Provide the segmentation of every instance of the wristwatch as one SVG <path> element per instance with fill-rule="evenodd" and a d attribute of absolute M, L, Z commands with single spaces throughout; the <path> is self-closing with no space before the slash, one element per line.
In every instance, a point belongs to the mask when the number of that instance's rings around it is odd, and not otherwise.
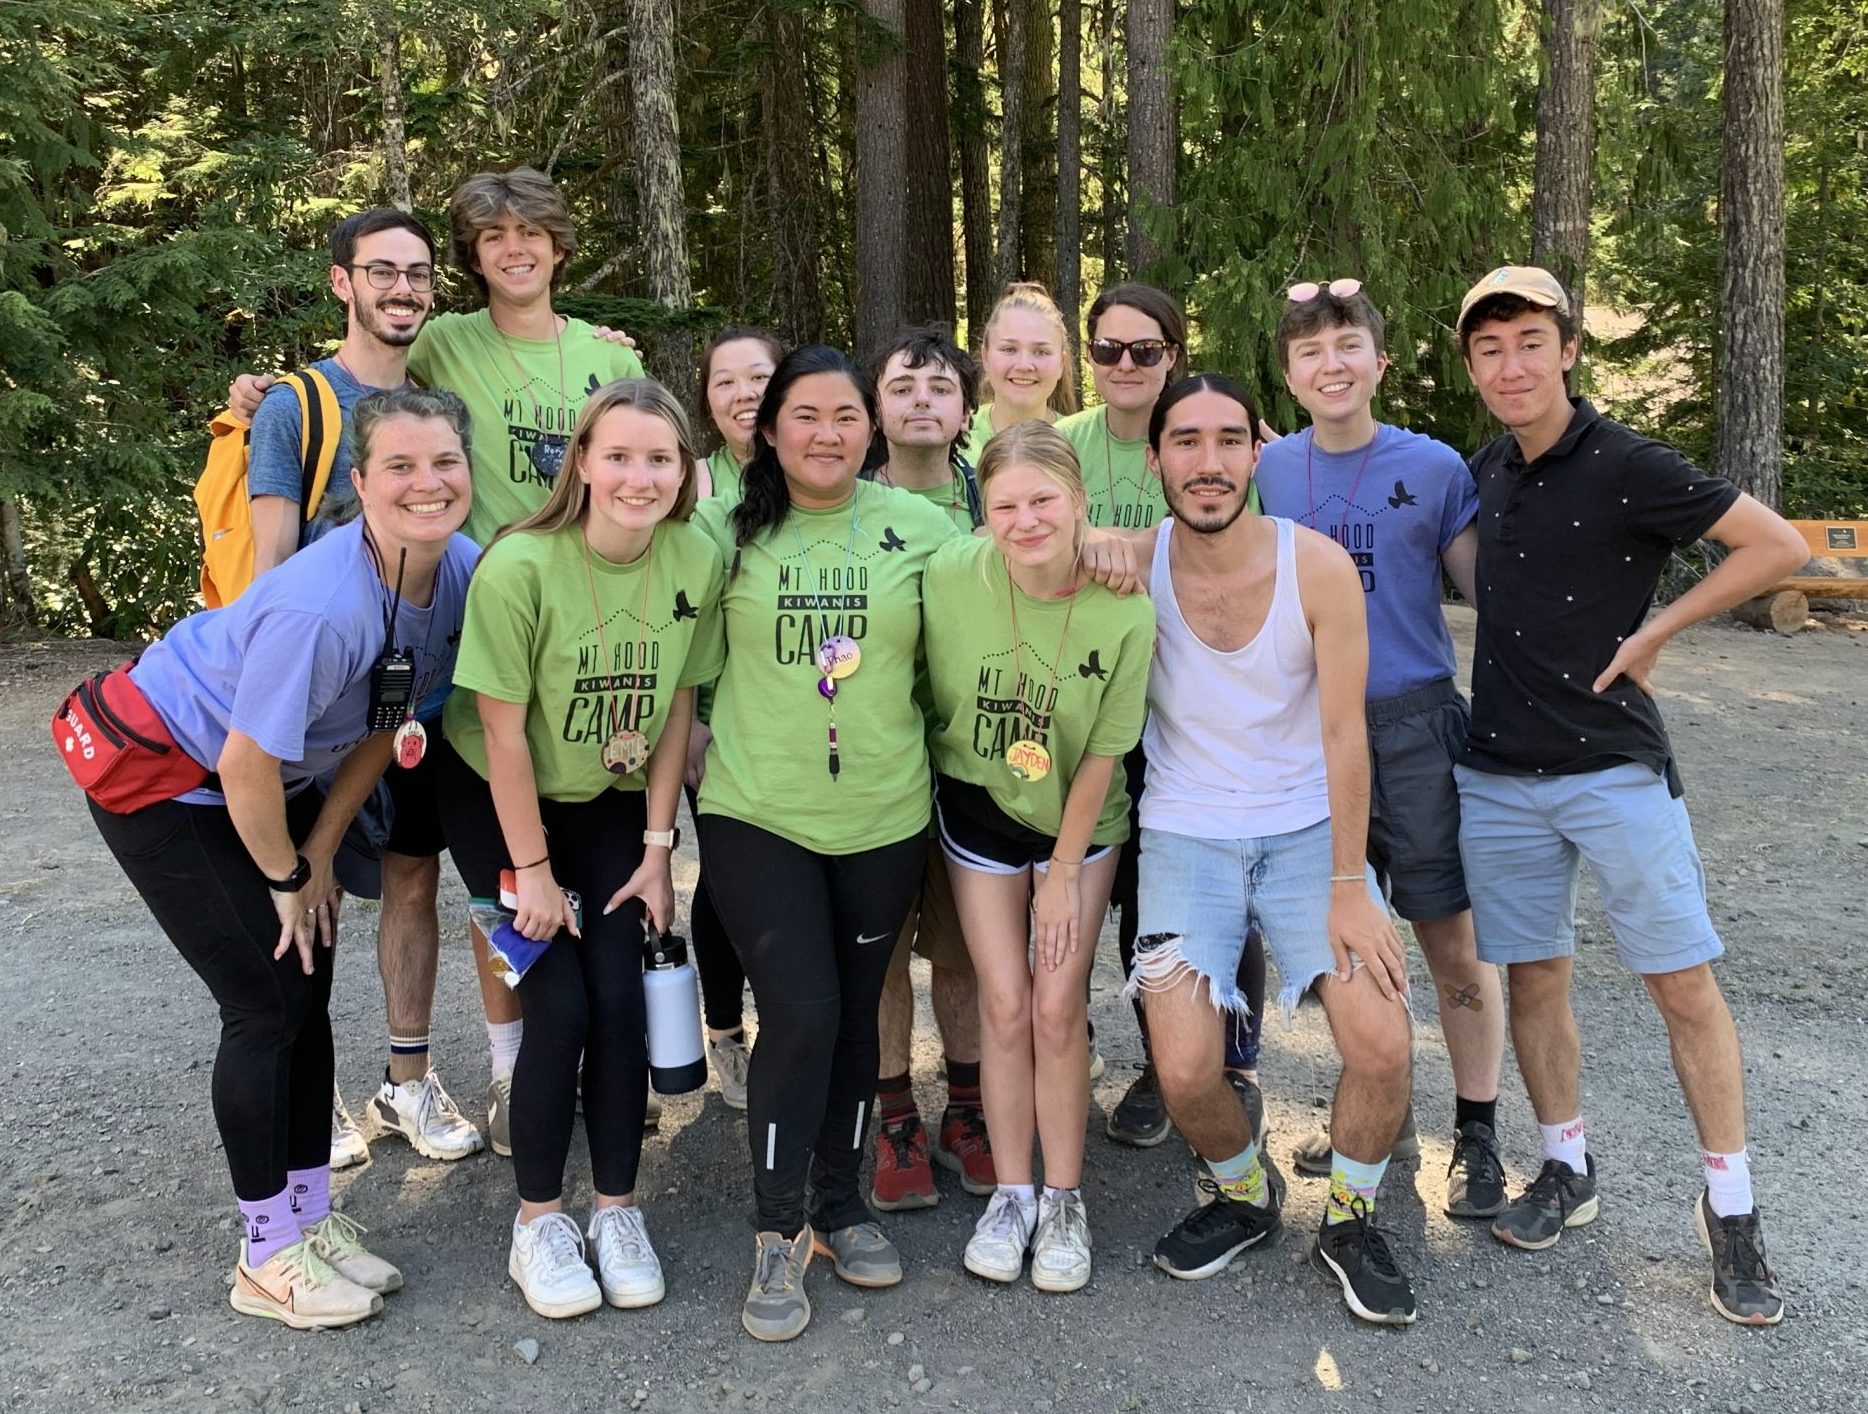
<path fill-rule="evenodd" d="M 676 827 L 665 831 L 645 830 L 643 834 L 643 843 L 647 846 L 658 846 L 665 847 L 672 851 L 678 846 L 680 838 L 680 829 Z"/>
<path fill-rule="evenodd" d="M 308 860 L 302 854 L 296 856 L 296 866 L 284 879 L 265 878 L 270 890 L 276 893 L 296 893 L 303 889 L 311 878 L 311 867 Z"/>

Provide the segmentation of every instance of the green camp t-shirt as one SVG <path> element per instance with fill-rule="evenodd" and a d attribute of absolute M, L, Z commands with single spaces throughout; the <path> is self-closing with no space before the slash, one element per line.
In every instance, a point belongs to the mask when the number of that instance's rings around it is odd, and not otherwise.
<path fill-rule="evenodd" d="M 1128 530 L 1153 528 L 1168 514 L 1159 478 L 1146 466 L 1147 439 L 1128 441 L 1107 434 L 1106 408 L 1100 407 L 1079 412 L 1059 420 L 1056 427 L 1075 446 L 1089 503 L 1089 523 L 1095 527 Z M 1247 507 L 1254 515 L 1260 512 L 1259 492 L 1255 484 L 1248 489 Z"/>
<path fill-rule="evenodd" d="M 990 405 L 978 408 L 969 424 L 968 439 L 962 451 L 969 464 L 977 468 L 985 446 L 995 432 L 990 413 Z"/>
<path fill-rule="evenodd" d="M 691 523 L 664 521 L 655 530 L 651 551 L 623 566 L 585 552 L 581 527 L 507 535 L 486 551 L 471 583 L 452 694 L 444 711 L 444 732 L 457 751 L 483 778 L 488 773 L 485 739 L 474 694 L 482 692 L 501 701 L 527 704 L 526 737 L 540 797 L 565 802 L 585 802 L 608 788 L 646 789 L 646 765 L 627 775 L 612 775 L 601 763 L 601 749 L 613 731 L 634 728 L 648 737 L 651 749 L 660 738 L 674 692 L 710 680 L 720 670 L 723 648 L 719 603 L 723 572 L 716 543 Z"/>
<path fill-rule="evenodd" d="M 925 830 L 931 810 L 924 720 L 912 694 L 921 637 L 921 570 L 938 545 L 960 534 L 949 517 L 910 492 L 859 481 L 849 502 L 825 511 L 790 510 L 784 522 L 736 551 L 728 507 L 716 498 L 702 503 L 695 520 L 717 539 L 727 564 L 740 560 L 721 591 L 727 655 L 714 697 L 700 812 L 738 818 L 821 854 L 849 854 L 902 840 Z M 840 634 L 857 639 L 862 653 L 859 669 L 839 682 L 835 708 L 841 772 L 834 780 L 828 772 L 827 703 L 819 694 L 815 650 L 823 639 Z"/>
<path fill-rule="evenodd" d="M 742 475 L 743 469 L 730 448 L 723 445 L 708 456 L 707 463 L 712 486 L 711 497 L 722 500 L 729 509 L 738 504 L 743 495 Z"/>
<path fill-rule="evenodd" d="M 542 507 L 565 457 L 570 433 L 587 396 L 616 378 L 644 376 L 641 362 L 630 347 L 593 337 L 592 325 L 569 318 L 557 341 L 523 339 L 501 333 L 485 308 L 471 314 L 441 314 L 427 321 L 410 352 L 409 373 L 421 385 L 453 391 L 467 405 L 472 421 L 473 505 L 463 531 L 479 544 L 488 545 L 498 529 Z"/>
<path fill-rule="evenodd" d="M 1045 836 L 1056 837 L 1077 763 L 1088 753 L 1121 758 L 1138 742 L 1142 731 L 1155 623 L 1153 604 L 1143 595 L 1120 598 L 1099 584 L 1088 583 L 1068 599 L 1039 601 L 1014 590 L 997 546 L 985 536 L 944 546 L 927 565 L 923 586 L 924 636 L 937 720 L 929 742 L 937 772 L 985 787 L 1005 813 Z M 1118 764 L 1091 841 L 1097 847 L 1127 839 L 1129 804 L 1124 773 Z M 1018 780 L 1005 764 L 1006 746 L 1021 739 L 1035 739 L 1050 751 L 1054 767 L 1041 781 Z M 1013 644 L 1011 598 L 1016 593 L 1018 645 Z"/>

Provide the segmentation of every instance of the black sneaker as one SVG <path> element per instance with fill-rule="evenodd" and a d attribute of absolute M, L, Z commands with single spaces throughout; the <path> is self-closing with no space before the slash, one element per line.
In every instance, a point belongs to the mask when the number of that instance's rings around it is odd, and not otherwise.
<path fill-rule="evenodd" d="M 1153 1147 L 1165 1140 L 1172 1126 L 1151 1064 L 1144 1063 L 1139 1067 L 1140 1073 L 1107 1118 L 1105 1127 L 1108 1137 L 1117 1142 L 1136 1147 Z"/>
<path fill-rule="evenodd" d="M 1445 1210 L 1449 1216 L 1465 1218 L 1493 1217 L 1502 1212 L 1506 1204 L 1506 1182 L 1493 1128 L 1482 1121 L 1468 1121 L 1458 1129 L 1447 1176 L 1447 1194 Z"/>
<path fill-rule="evenodd" d="M 1500 1241 L 1525 1250 L 1543 1250 L 1555 1245 L 1564 1230 L 1592 1222 L 1599 1215 L 1593 1156 L 1585 1155 L 1586 1171 L 1581 1176 L 1560 1160 L 1547 1159 L 1536 1179 L 1519 1198 L 1506 1206 L 1493 1223 L 1492 1232 Z"/>
<path fill-rule="evenodd" d="M 1239 1097 L 1247 1118 L 1251 1138 L 1263 1151 L 1268 1131 L 1268 1120 L 1263 1096 L 1260 1087 L 1246 1075 L 1230 1069 L 1226 1071 L 1226 1078 Z"/>
<path fill-rule="evenodd" d="M 1188 1214 L 1154 1246 L 1154 1263 L 1162 1270 L 1177 1278 L 1189 1280 L 1205 1279 L 1224 1269 L 1238 1253 L 1263 1241 L 1281 1228 L 1281 1207 L 1277 1188 L 1269 1186 L 1269 1203 L 1265 1208 L 1226 1196 L 1211 1177 L 1201 1177 L 1196 1186 L 1212 1198 Z"/>
<path fill-rule="evenodd" d="M 1323 1222 L 1312 1255 L 1313 1264 L 1339 1282 L 1346 1305 L 1361 1319 L 1376 1324 L 1413 1324 L 1418 1311 L 1410 1284 L 1398 1266 L 1383 1234 L 1375 1226 L 1367 1204 L 1358 1198 L 1351 1218 L 1340 1223 Z"/>
<path fill-rule="evenodd" d="M 1728 1320 L 1745 1325 L 1774 1325 L 1781 1321 L 1785 1307 L 1777 1277 L 1767 1264 L 1758 1212 L 1723 1218 L 1714 1213 L 1704 1190 L 1695 1207 L 1696 1222 L 1703 1242 L 1712 1258 L 1713 1271 L 1709 1294 L 1714 1309 Z"/>

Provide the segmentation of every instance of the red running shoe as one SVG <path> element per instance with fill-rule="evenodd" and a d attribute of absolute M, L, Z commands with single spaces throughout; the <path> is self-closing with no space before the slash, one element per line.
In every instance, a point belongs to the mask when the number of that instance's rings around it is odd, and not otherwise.
<path fill-rule="evenodd" d="M 884 1212 L 934 1207 L 939 1201 L 930 1165 L 927 1134 L 918 1114 L 912 1111 L 898 1119 L 883 1121 L 878 1130 L 871 1201 L 875 1208 Z"/>
<path fill-rule="evenodd" d="M 990 1141 L 981 1109 L 970 1106 L 949 1106 L 944 1113 L 934 1155 L 942 1166 L 959 1173 L 963 1187 L 968 1193 L 978 1196 L 991 1195 L 996 1189 L 996 1175 Z"/>

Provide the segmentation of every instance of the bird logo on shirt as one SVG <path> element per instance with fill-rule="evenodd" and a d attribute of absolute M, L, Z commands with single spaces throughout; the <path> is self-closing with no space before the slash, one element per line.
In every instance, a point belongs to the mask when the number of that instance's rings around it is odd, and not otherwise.
<path fill-rule="evenodd" d="M 1403 481 L 1398 479 L 1394 486 L 1394 492 L 1388 499 L 1388 504 L 1391 508 L 1399 509 L 1405 506 L 1413 506 L 1417 504 L 1417 498 L 1407 490 Z"/>
<path fill-rule="evenodd" d="M 586 392 L 587 397 L 595 395 L 598 392 L 602 385 L 597 375 L 593 373 L 589 377 Z"/>
<path fill-rule="evenodd" d="M 697 618 L 698 611 L 690 602 L 684 589 L 678 589 L 673 612 L 673 616 L 676 621 Z"/>
<path fill-rule="evenodd" d="M 1100 650 L 1093 649 L 1089 655 L 1088 661 L 1079 665 L 1078 670 L 1079 676 L 1086 679 L 1093 678 L 1098 680 L 1107 681 L 1106 671 L 1100 663 Z"/>
<path fill-rule="evenodd" d="M 898 537 L 892 527 L 885 527 L 884 535 L 880 543 L 883 551 L 905 551 L 906 543 Z"/>

